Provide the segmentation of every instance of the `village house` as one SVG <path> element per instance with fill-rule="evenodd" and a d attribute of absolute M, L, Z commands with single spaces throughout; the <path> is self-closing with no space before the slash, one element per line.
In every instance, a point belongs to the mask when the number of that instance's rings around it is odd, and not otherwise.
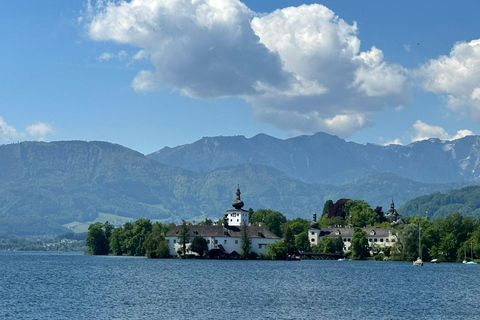
<path fill-rule="evenodd" d="M 236 199 L 232 204 L 233 208 L 226 210 L 223 221 L 223 225 L 188 225 L 188 230 L 189 242 L 187 245 L 187 254 L 196 254 L 189 250 L 190 244 L 195 237 L 200 236 L 206 240 L 208 248 L 207 257 L 216 258 L 238 258 L 241 253 L 241 239 L 244 227 L 247 227 L 247 233 L 251 243 L 251 252 L 258 254 L 265 254 L 267 251 L 267 245 L 278 242 L 281 239 L 264 227 L 260 226 L 253 226 L 249 224 L 249 220 L 248 211 L 243 209 L 244 204 L 240 197 L 241 191 L 237 188 L 236 195 Z M 178 225 L 166 235 L 166 239 L 169 245 L 169 250 L 171 255 L 175 256 L 180 248 L 179 237 L 182 227 Z"/>

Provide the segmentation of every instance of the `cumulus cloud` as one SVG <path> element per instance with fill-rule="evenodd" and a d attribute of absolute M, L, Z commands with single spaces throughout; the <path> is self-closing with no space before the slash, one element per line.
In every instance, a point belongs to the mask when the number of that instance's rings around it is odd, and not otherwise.
<path fill-rule="evenodd" d="M 7 124 L 1 116 L 0 119 L 0 141 L 6 142 L 10 142 L 22 137 L 22 134 L 18 132 L 17 131 L 13 126 Z"/>
<path fill-rule="evenodd" d="M 356 23 L 348 24 L 327 7 L 317 4 L 286 8 L 263 15 L 257 15 L 238 0 L 133 0 L 129 2 L 98 1 L 95 5 L 90 5 L 84 19 L 89 37 L 97 41 L 112 41 L 133 46 L 140 50 L 132 59 L 149 58 L 153 66 L 152 70 L 141 70 L 132 81 L 132 87 L 139 91 L 171 88 L 191 97 L 200 98 L 214 98 L 226 96 L 238 96 L 251 103 L 256 119 L 271 123 L 280 128 L 296 133 L 312 133 L 320 130 L 346 137 L 371 124 L 374 113 L 384 108 L 408 104 L 411 98 L 405 70 L 401 66 L 385 62 L 381 49 L 374 47 L 361 53 Z"/>
<path fill-rule="evenodd" d="M 420 68 L 417 73 L 421 80 L 423 88 L 428 91 L 444 96 L 448 107 L 453 110 L 470 117 L 479 124 L 480 122 L 480 38 L 469 42 L 459 42 L 454 45 L 449 56 L 440 56 L 439 58 L 431 60 Z"/>
<path fill-rule="evenodd" d="M 27 126 L 26 130 L 30 134 L 28 135 L 34 136 L 37 140 L 42 141 L 44 141 L 47 136 L 52 134 L 54 133 L 54 129 L 49 125 L 45 123 L 40 122 Z"/>
<path fill-rule="evenodd" d="M 411 140 L 412 142 L 429 139 L 430 138 L 437 138 L 443 140 L 453 140 L 457 139 L 462 138 L 469 135 L 474 135 L 473 131 L 467 130 L 459 130 L 456 134 L 452 136 L 447 133 L 442 127 L 438 126 L 433 126 L 425 123 L 419 120 L 417 120 L 413 125 L 413 129 L 415 130 L 415 134 Z"/>

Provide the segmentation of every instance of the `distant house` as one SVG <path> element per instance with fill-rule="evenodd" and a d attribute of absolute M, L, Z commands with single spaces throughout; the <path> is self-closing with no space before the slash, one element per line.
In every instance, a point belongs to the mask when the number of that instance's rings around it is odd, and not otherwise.
<path fill-rule="evenodd" d="M 267 251 L 267 245 L 278 242 L 281 239 L 264 227 L 249 225 L 248 211 L 241 208 L 245 205 L 240 198 L 240 189 L 237 187 L 236 200 L 232 203 L 233 209 L 225 210 L 224 221 L 223 225 L 188 225 L 189 244 L 196 236 L 201 236 L 207 241 L 208 251 L 206 255 L 212 258 L 238 258 L 242 252 L 241 249 L 241 240 L 243 229 L 247 226 L 248 237 L 251 241 L 251 252 L 264 255 Z M 181 232 L 182 225 L 178 225 L 166 235 L 166 239 L 169 245 L 170 254 L 175 256 L 181 247 L 178 238 Z M 187 254 L 196 254 L 189 250 L 189 246 L 187 243 Z"/>

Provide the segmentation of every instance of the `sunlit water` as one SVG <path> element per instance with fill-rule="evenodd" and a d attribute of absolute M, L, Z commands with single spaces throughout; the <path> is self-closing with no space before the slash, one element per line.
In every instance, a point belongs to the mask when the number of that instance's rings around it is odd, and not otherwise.
<path fill-rule="evenodd" d="M 423 267 L 413 267 L 411 263 L 390 262 L 322 261 L 224 261 L 202 260 L 153 260 L 135 257 L 87 256 L 75 253 L 0 252 L 0 319 L 414 319 L 480 319 L 480 265 L 446 264 L 427 264 Z"/>

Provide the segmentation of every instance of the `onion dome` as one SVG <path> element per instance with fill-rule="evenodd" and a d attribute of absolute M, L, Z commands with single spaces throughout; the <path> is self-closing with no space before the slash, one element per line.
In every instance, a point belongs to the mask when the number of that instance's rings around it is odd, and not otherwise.
<path fill-rule="evenodd" d="M 240 195 L 241 193 L 239 188 L 238 186 L 236 193 L 236 199 L 232 204 L 233 207 L 238 210 L 241 209 L 244 205 L 243 201 L 241 201 Z"/>

